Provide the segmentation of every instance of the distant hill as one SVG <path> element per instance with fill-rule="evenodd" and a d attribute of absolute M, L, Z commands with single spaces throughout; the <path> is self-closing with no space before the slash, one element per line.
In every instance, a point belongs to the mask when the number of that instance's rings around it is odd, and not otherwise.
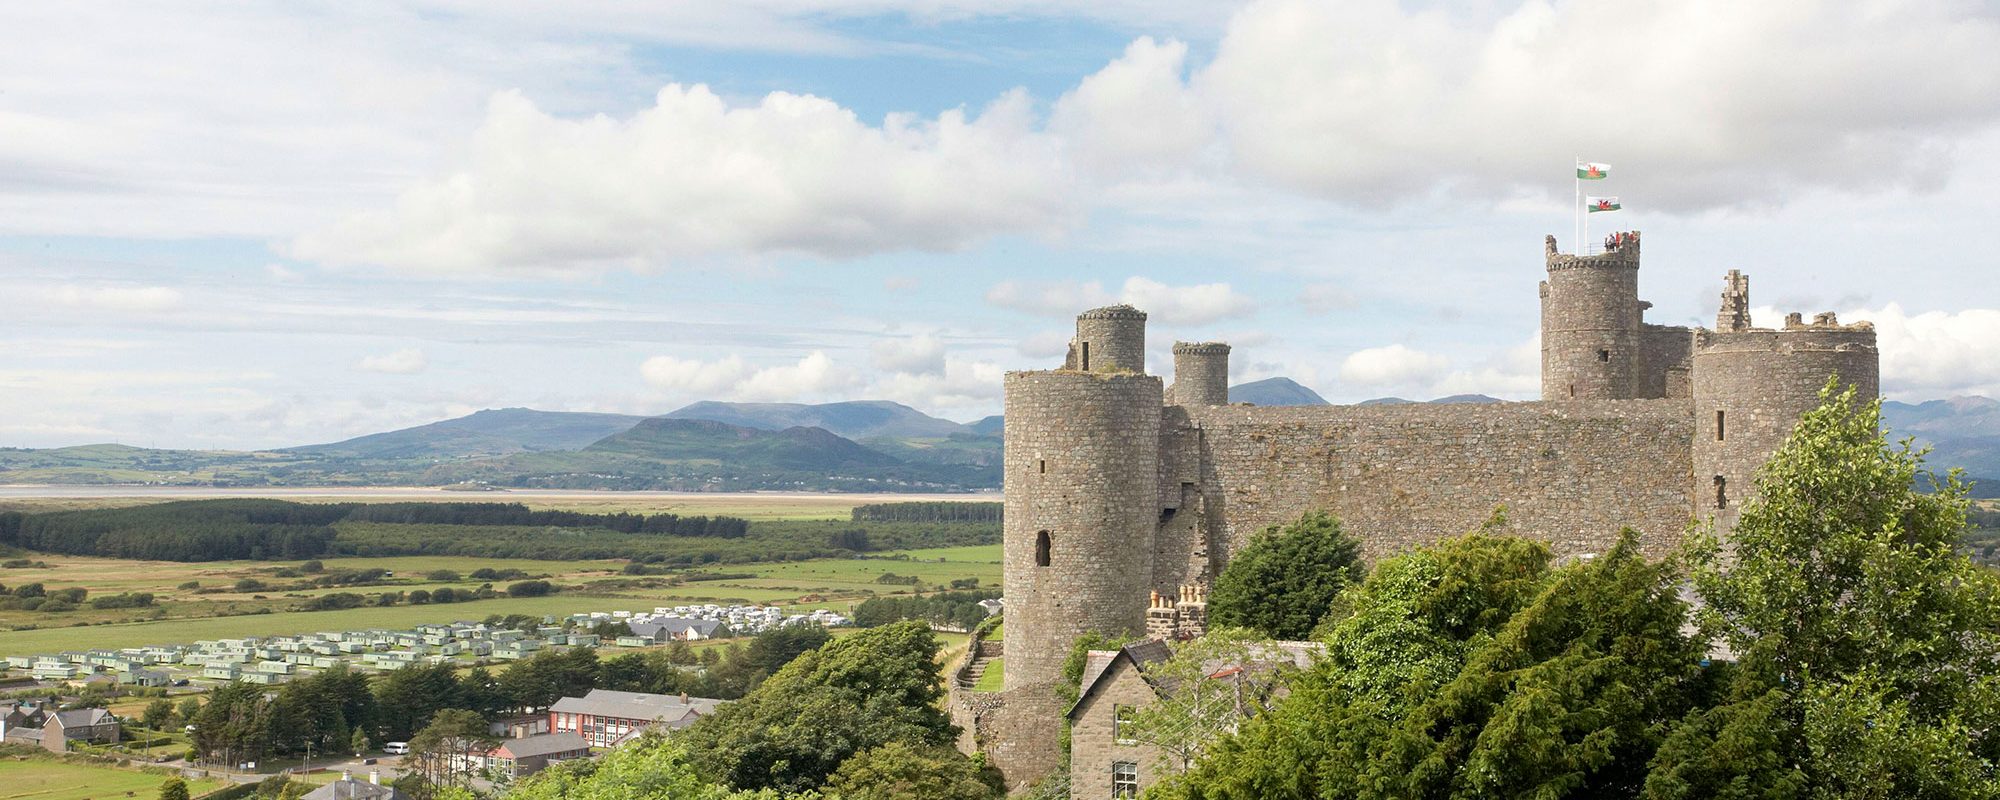
<path fill-rule="evenodd" d="M 1002 435 L 1004 430 L 1004 418 L 1000 415 L 992 415 L 967 424 L 966 428 L 971 432 L 979 435 L 996 436 Z"/>
<path fill-rule="evenodd" d="M 764 489 L 830 490 L 962 490 L 998 487 L 999 468 L 950 464 L 914 463 L 860 444 L 818 427 L 793 427 L 773 431 L 714 420 L 652 418 L 574 452 L 538 452 L 440 465 L 424 473 L 424 483 L 482 482 L 500 486 L 546 488 L 709 490 L 722 491 Z"/>
<path fill-rule="evenodd" d="M 358 437 L 334 443 L 288 448 L 280 452 L 332 457 L 370 459 L 461 458 L 541 451 L 577 450 L 610 435 L 630 429 L 646 417 L 619 414 L 539 411 L 523 408 L 487 409 L 470 415 L 419 426 Z"/>
<path fill-rule="evenodd" d="M 1385 397 L 1361 401 L 1358 405 L 1382 405 L 1415 404 L 1420 402 L 1430 404 L 1488 404 L 1505 402 L 1497 398 L 1479 394 L 1461 394 L 1443 397 L 1427 401 L 1414 401 L 1397 397 Z"/>
<path fill-rule="evenodd" d="M 1934 468 L 1960 467 L 1973 476 L 2000 482 L 2000 401 L 1985 397 L 1963 396 L 1914 404 L 1892 401 L 1883 402 L 1883 421 L 1892 438 L 1912 435 L 1922 444 L 1935 448 L 1927 463 Z"/>
<path fill-rule="evenodd" d="M 1327 401 L 1313 390 L 1285 377 L 1274 377 L 1257 381 L 1231 386 L 1229 390 L 1229 401 L 1242 402 L 1260 406 L 1328 405 Z"/>
<path fill-rule="evenodd" d="M 911 407 L 890 401 L 854 401 L 817 404 L 769 403 L 746 403 L 704 401 L 694 403 L 664 415 L 671 419 L 702 419 L 767 430 L 779 430 L 795 427 L 817 427 L 851 439 L 882 437 L 943 437 L 968 431 L 965 425 L 925 414 Z"/>

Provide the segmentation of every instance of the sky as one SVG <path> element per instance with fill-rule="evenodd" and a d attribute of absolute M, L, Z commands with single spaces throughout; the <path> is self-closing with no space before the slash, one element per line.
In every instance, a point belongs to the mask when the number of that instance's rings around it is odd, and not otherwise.
<path fill-rule="evenodd" d="M 1527 2 L 1115 0 L 667 0 L 655 3 L 420 0 L 344 3 L 300 2 L 0 4 L 0 446 L 46 447 L 113 441 L 153 447 L 256 449 L 330 441 L 499 407 L 660 414 L 699 399 L 811 402 L 886 398 L 959 421 L 999 412 L 1004 371 L 1058 366 L 1077 311 L 1118 301 L 1148 310 L 1152 373 L 1169 373 L 1173 340 L 1229 340 L 1236 381 L 1287 375 L 1336 402 L 1471 393 L 1534 400 L 1543 235 L 1573 250 L 1574 158 L 1612 164 L 1612 178 L 1589 188 L 1622 198 L 1623 211 L 1593 216 L 1592 239 L 1613 228 L 1645 232 L 1641 288 L 1651 322 L 1711 326 L 1724 272 L 1747 271 L 1758 323 L 1828 310 L 1878 326 L 1888 398 L 2000 395 L 2000 284 L 1990 240 L 2000 208 L 2000 4 L 1951 0 Z"/>

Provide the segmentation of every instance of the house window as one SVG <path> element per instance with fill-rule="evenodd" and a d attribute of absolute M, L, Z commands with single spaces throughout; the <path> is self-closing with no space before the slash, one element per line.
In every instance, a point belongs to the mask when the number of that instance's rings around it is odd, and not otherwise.
<path fill-rule="evenodd" d="M 1051 555 L 1051 535 L 1049 530 L 1042 530 L 1037 533 L 1035 556 L 1036 565 L 1040 567 L 1046 567 L 1050 565 Z"/>
<path fill-rule="evenodd" d="M 1717 441 L 1725 441 L 1725 412 L 1718 409 L 1715 413 L 1715 429 L 1716 433 L 1715 437 Z"/>
<path fill-rule="evenodd" d="M 1726 508 L 1728 502 L 1726 492 L 1726 479 L 1722 476 L 1718 475 L 1713 478 L 1715 493 L 1715 507 L 1719 509 Z"/>
<path fill-rule="evenodd" d="M 1598 351 L 1598 355 L 1600 362 L 1608 363 L 1610 359 L 1610 351 L 1607 349 L 1602 349 Z"/>
<path fill-rule="evenodd" d="M 1113 798 L 1137 798 L 1139 793 L 1138 763 L 1130 761 L 1116 761 L 1111 764 L 1112 794 Z"/>
<path fill-rule="evenodd" d="M 1134 727 L 1135 707 L 1128 705 L 1114 705 L 1113 711 L 1114 735 L 1114 741 L 1121 745 L 1132 745 L 1137 744 Z"/>

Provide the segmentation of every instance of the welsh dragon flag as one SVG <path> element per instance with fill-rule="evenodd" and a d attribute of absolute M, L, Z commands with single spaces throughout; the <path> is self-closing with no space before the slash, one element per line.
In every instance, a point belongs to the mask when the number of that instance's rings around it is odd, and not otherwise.
<path fill-rule="evenodd" d="M 1601 180 L 1607 178 L 1610 168 L 1608 164 L 1589 162 L 1579 162 L 1576 166 L 1576 175 L 1579 180 Z"/>
<path fill-rule="evenodd" d="M 1617 197 L 1593 197 L 1586 197 L 1586 208 L 1589 213 L 1607 212 L 1620 210 L 1622 207 Z"/>

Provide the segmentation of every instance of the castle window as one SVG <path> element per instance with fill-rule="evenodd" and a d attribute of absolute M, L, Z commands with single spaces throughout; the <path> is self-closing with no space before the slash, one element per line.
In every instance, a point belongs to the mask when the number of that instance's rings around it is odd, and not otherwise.
<path fill-rule="evenodd" d="M 1090 345 L 1087 341 L 1081 343 L 1081 358 L 1080 360 L 1081 370 L 1086 372 L 1090 370 Z"/>
<path fill-rule="evenodd" d="M 1134 729 L 1136 711 L 1135 707 L 1128 705 L 1114 705 L 1113 712 L 1113 731 L 1115 744 L 1124 745 L 1134 745 L 1138 743 Z"/>
<path fill-rule="evenodd" d="M 1037 533 L 1035 556 L 1036 565 L 1040 567 L 1046 567 L 1050 565 L 1051 557 L 1051 533 L 1047 530 L 1042 530 Z"/>
<path fill-rule="evenodd" d="M 1719 509 L 1726 508 L 1728 503 L 1726 492 L 1726 479 L 1722 476 L 1718 475 L 1713 478 L 1715 493 L 1715 507 Z"/>
<path fill-rule="evenodd" d="M 1608 363 L 1610 359 L 1610 351 L 1607 349 L 1599 349 L 1598 353 L 1599 361 Z"/>
<path fill-rule="evenodd" d="M 1046 460 L 1038 459 L 1038 472 L 1041 474 L 1046 474 L 1047 470 L 1046 465 Z"/>
<path fill-rule="evenodd" d="M 1139 796 L 1138 762 L 1125 761 L 1116 761 L 1111 764 L 1112 798 L 1135 798 Z"/>
<path fill-rule="evenodd" d="M 1718 409 L 1715 413 L 1715 421 L 1716 441 L 1725 441 L 1725 412 Z"/>

